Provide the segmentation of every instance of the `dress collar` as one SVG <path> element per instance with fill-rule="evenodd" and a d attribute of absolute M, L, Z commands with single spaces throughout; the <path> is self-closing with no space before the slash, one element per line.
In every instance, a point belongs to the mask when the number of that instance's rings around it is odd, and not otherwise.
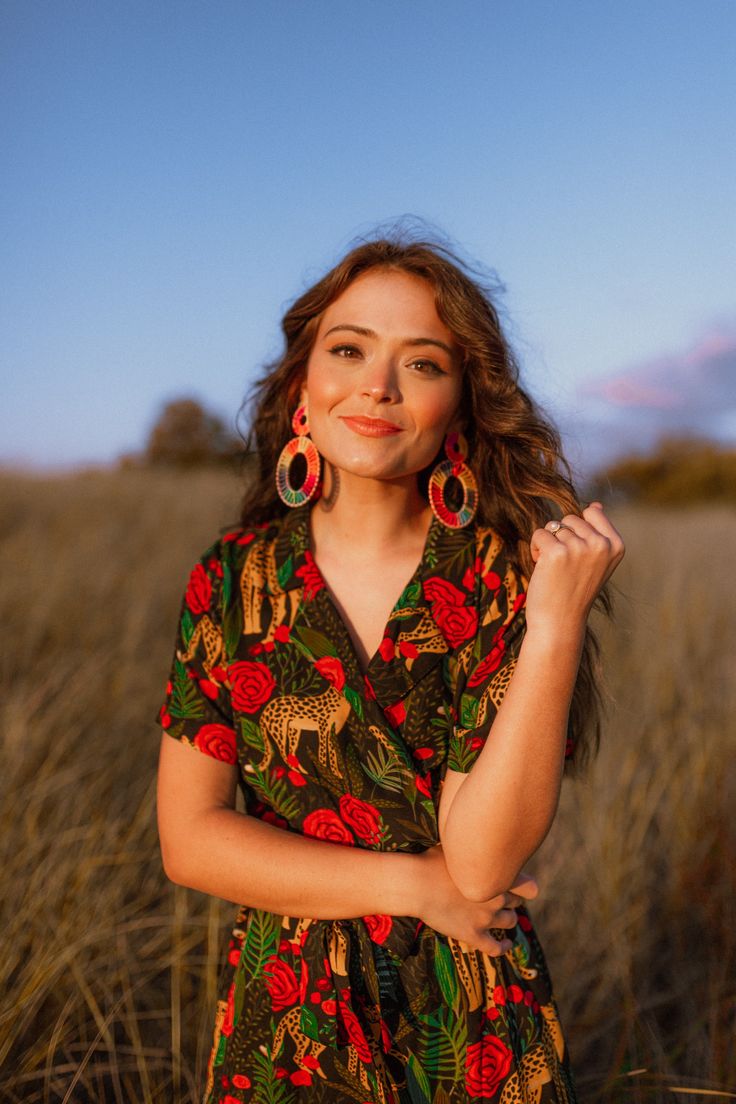
<path fill-rule="evenodd" d="M 459 643 L 476 617 L 476 525 L 472 523 L 464 529 L 452 530 L 442 525 L 433 515 L 420 562 L 389 616 L 380 647 L 370 660 L 364 676 L 352 639 L 334 604 L 310 551 L 309 505 L 290 511 L 279 523 L 274 545 L 275 577 L 281 590 L 303 589 L 303 601 L 314 603 L 315 611 L 325 603 L 329 604 L 332 624 L 337 623 L 341 639 L 335 642 L 343 659 L 349 684 L 373 695 L 384 709 L 397 706 L 419 680 Z"/>

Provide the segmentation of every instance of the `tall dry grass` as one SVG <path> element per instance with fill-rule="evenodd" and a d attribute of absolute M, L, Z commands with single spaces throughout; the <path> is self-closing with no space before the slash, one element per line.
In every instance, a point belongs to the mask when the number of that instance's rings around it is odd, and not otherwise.
<path fill-rule="evenodd" d="M 216 973 L 232 906 L 169 886 L 161 871 L 155 830 L 154 781 L 159 734 L 152 720 L 168 670 L 181 591 L 193 560 L 237 513 L 238 487 L 223 474 L 127 473 L 91 474 L 61 479 L 0 478 L 0 545 L 2 801 L 0 824 L 3 936 L 0 952 L 0 1101 L 37 1102 L 194 1103 L 208 1046 Z M 736 1092 L 735 687 L 736 598 L 729 575 L 736 548 L 736 516 L 724 508 L 679 514 L 621 510 L 614 516 L 629 544 L 619 574 L 618 627 L 604 636 L 612 704 L 601 755 L 586 780 L 566 783 L 559 819 L 534 864 L 544 888 L 534 911 L 542 932 L 575 1060 L 582 1102 L 695 1100 L 708 1088 L 721 1100 Z"/>

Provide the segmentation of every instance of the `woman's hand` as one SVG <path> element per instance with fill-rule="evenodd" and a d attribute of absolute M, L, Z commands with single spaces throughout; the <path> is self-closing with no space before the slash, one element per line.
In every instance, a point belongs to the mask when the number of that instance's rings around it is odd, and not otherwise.
<path fill-rule="evenodd" d="M 525 606 L 527 626 L 554 627 L 557 633 L 566 630 L 579 631 L 583 629 L 595 598 L 624 556 L 625 546 L 621 536 L 605 515 L 601 503 L 594 502 L 582 511 L 582 516 L 568 514 L 563 517 L 559 529 L 552 520 L 543 528 L 535 529 L 530 542 L 531 555 L 535 565 L 528 587 Z"/>
<path fill-rule="evenodd" d="M 422 899 L 419 904 L 419 911 L 414 913 L 433 929 L 463 942 L 492 956 L 500 956 L 511 948 L 512 942 L 508 939 L 499 940 L 490 934 L 489 929 L 512 929 L 517 923 L 515 908 L 538 895 L 538 885 L 531 876 L 521 873 L 508 891 L 483 902 L 473 902 L 464 897 L 448 874 L 441 843 L 416 856 L 420 861 Z"/>

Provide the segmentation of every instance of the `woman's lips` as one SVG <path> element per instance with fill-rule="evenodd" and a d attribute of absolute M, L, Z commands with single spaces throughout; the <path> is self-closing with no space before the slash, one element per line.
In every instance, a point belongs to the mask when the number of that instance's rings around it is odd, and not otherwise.
<path fill-rule="evenodd" d="M 356 416 L 344 416 L 340 419 L 353 431 L 366 436 L 384 436 L 393 435 L 402 432 L 402 427 L 390 422 L 381 419 Z"/>

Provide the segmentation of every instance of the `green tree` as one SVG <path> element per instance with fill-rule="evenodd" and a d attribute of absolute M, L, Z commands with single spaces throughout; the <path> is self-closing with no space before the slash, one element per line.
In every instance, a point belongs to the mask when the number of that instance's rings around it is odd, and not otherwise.
<path fill-rule="evenodd" d="M 660 440 L 651 453 L 644 455 L 637 454 L 624 457 L 597 474 L 593 482 L 593 496 L 602 496 L 612 491 L 630 500 L 663 505 L 689 504 L 707 501 L 736 502 L 736 449 L 727 448 L 707 439 L 684 436 L 666 436 Z"/>
<path fill-rule="evenodd" d="M 228 430 L 223 419 L 208 410 L 195 399 L 186 397 L 168 402 L 163 408 L 150 433 L 144 450 L 143 461 L 148 464 L 190 468 L 206 465 L 234 461 L 242 451 L 242 446 L 237 437 Z"/>

